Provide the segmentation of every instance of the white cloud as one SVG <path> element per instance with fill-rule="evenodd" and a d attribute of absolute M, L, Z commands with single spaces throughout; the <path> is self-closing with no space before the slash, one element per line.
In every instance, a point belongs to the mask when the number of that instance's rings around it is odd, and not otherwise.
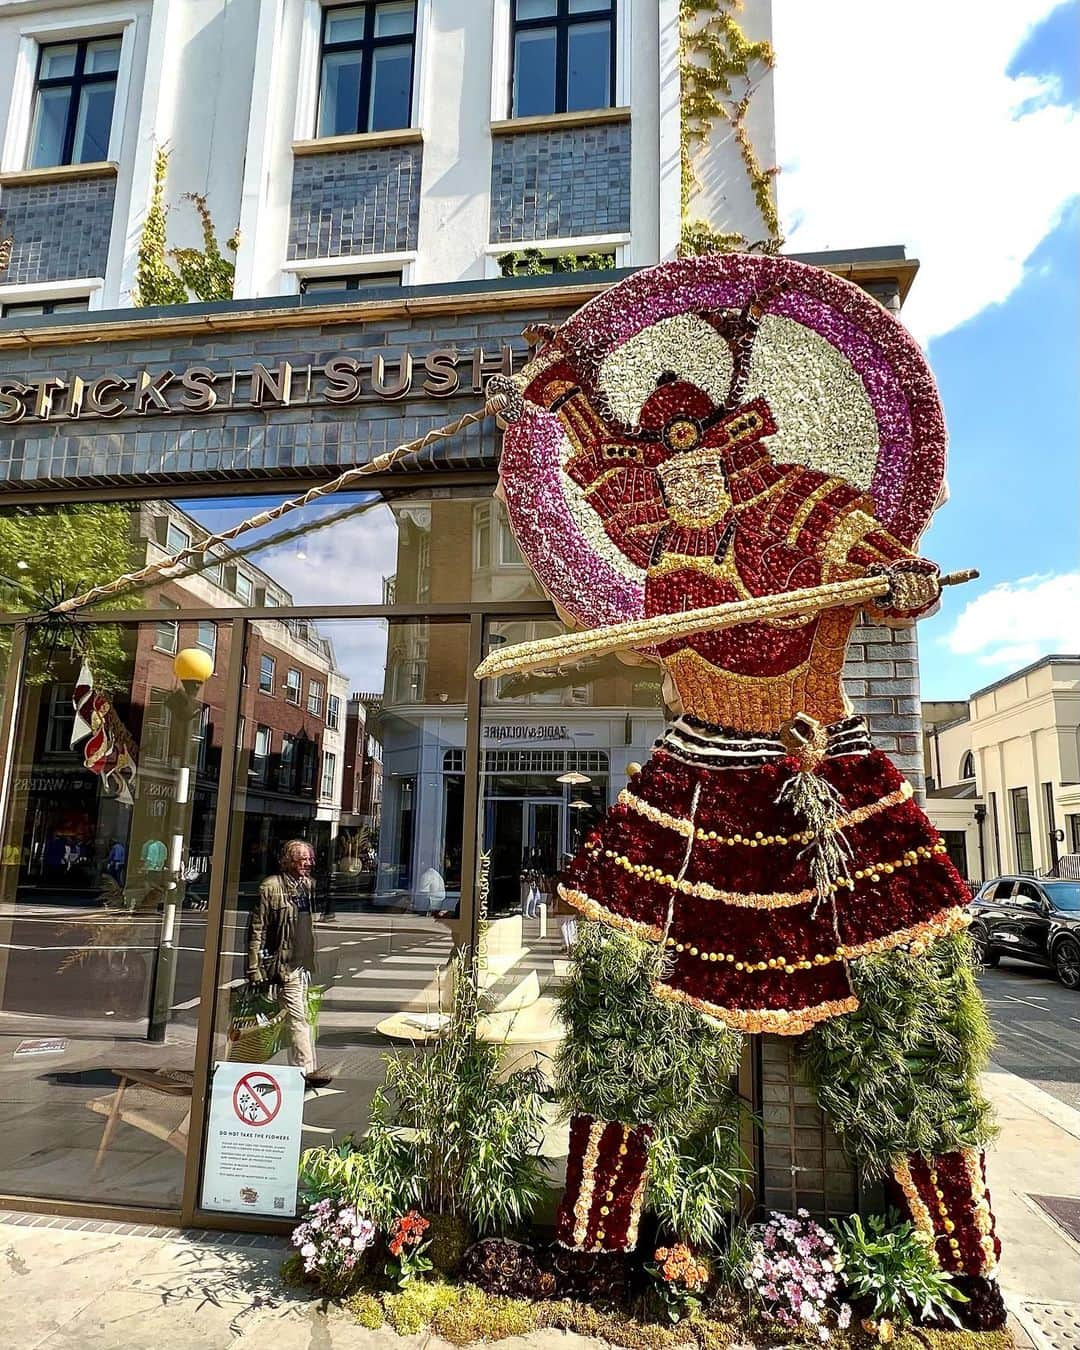
<path fill-rule="evenodd" d="M 1056 80 L 1006 76 L 1008 65 L 1027 35 L 1061 0 L 872 0 L 832 0 L 824 6 L 804 0 L 775 0 L 776 94 L 780 204 L 790 252 L 903 243 L 923 266 L 905 309 L 905 320 L 924 342 L 959 325 L 993 303 L 1003 301 L 1022 280 L 1025 263 L 1080 188 L 1080 114 L 1053 102 L 1058 93 Z"/>
<path fill-rule="evenodd" d="M 1001 668 L 1003 672 L 1020 668 L 1050 653 L 1080 653 L 1080 571 L 1061 574 L 1032 576 L 998 584 L 968 603 L 949 632 L 940 641 L 955 654 L 974 658 L 979 665 Z"/>

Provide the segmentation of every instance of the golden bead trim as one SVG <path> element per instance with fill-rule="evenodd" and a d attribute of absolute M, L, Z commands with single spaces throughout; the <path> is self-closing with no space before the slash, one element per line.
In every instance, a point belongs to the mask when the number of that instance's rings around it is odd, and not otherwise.
<path fill-rule="evenodd" d="M 810 1007 L 794 1010 L 763 1009 L 759 1010 L 742 1010 L 723 1007 L 659 982 L 654 982 L 653 991 L 657 997 L 670 1001 L 683 1003 L 733 1029 L 750 1033 L 770 1033 L 782 1035 L 799 1035 L 811 1029 L 817 1022 L 854 1011 L 859 1007 L 859 1000 L 853 995 L 843 999 L 827 1001 Z"/>
<path fill-rule="evenodd" d="M 614 850 L 604 849 L 603 856 L 642 881 L 658 884 L 692 897 L 743 908 L 766 909 L 791 907 L 809 903 L 819 898 L 818 888 L 810 888 L 797 892 L 756 893 L 723 891 L 704 881 L 692 882 L 649 864 L 632 862 L 625 854 L 616 854 Z M 828 887 L 826 895 L 831 896 L 843 889 L 854 889 L 856 882 L 864 879 L 874 883 L 880 882 L 883 876 L 916 865 L 922 860 L 947 853 L 946 846 L 941 841 L 929 846 L 918 846 L 896 860 L 876 862 L 853 872 L 851 877 L 840 877 Z M 749 840 L 750 847 L 756 846 L 757 841 Z M 599 854 L 599 845 L 590 850 Z"/>
<path fill-rule="evenodd" d="M 688 818 L 674 816 L 652 805 L 626 788 L 618 794 L 617 803 L 628 807 L 652 822 L 686 837 L 694 836 L 699 841 L 729 846 L 742 845 L 750 848 L 809 844 L 816 838 L 814 831 L 806 831 L 787 836 L 778 834 L 765 836 L 760 830 L 751 836 L 738 833 L 729 836 L 695 827 Z M 913 797 L 913 787 L 906 780 L 899 789 L 830 822 L 827 828 L 833 832 L 854 826 Z"/>
<path fill-rule="evenodd" d="M 606 908 L 582 892 L 560 884 L 557 889 L 560 897 L 577 910 L 588 920 L 601 922 L 640 940 L 658 943 L 662 940 L 663 934 L 660 927 L 629 919 Z"/>
<path fill-rule="evenodd" d="M 732 953 L 704 950 L 669 936 L 664 943 L 678 954 L 687 954 L 704 962 L 720 962 L 732 964 L 736 971 L 750 973 L 778 970 L 786 974 L 886 951 L 906 945 L 921 949 L 929 938 L 945 935 L 963 928 L 971 921 L 966 908 L 952 907 L 940 911 L 930 919 L 861 944 L 842 944 L 830 952 L 797 959 L 773 957 L 757 962 L 744 962 Z"/>

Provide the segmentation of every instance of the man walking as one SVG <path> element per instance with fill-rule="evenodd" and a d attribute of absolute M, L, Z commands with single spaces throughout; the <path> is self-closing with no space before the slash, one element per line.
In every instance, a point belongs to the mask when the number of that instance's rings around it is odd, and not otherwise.
<path fill-rule="evenodd" d="M 289 1063 L 302 1069 L 309 1087 L 327 1086 L 332 1076 L 318 1073 L 314 1040 L 308 1018 L 307 989 L 317 969 L 313 916 L 315 901 L 315 885 L 312 876 L 315 858 L 313 846 L 303 839 L 287 840 L 280 852 L 278 874 L 266 877 L 260 888 L 258 903 L 251 916 L 248 935 L 247 977 L 250 984 L 273 987 L 285 1012 L 289 1046 Z"/>

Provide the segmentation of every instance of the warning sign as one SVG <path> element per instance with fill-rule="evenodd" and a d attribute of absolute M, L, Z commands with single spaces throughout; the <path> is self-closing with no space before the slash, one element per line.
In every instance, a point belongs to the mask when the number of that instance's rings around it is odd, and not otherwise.
<path fill-rule="evenodd" d="M 202 1196 L 203 1208 L 286 1217 L 295 1216 L 305 1081 L 300 1068 L 227 1062 L 216 1065 L 212 1082 Z"/>
<path fill-rule="evenodd" d="M 282 1102 L 282 1089 L 277 1079 L 268 1072 L 260 1070 L 247 1073 L 238 1082 L 233 1093 L 233 1106 L 238 1119 L 257 1128 L 269 1125 L 278 1115 Z"/>

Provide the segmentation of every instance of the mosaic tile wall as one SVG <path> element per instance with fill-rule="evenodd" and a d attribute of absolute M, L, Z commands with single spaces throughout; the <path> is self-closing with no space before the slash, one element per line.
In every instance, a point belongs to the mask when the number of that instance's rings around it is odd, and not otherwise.
<path fill-rule="evenodd" d="M 497 136 L 493 139 L 490 242 L 497 244 L 624 232 L 630 230 L 630 122 L 618 122 L 548 131 L 529 131 Z"/>
<path fill-rule="evenodd" d="M 114 207 L 116 181 L 113 176 L 60 182 L 29 184 L 4 188 L 0 194 L 0 238 L 13 238 L 11 264 L 1 279 L 6 284 L 22 284 L 105 275 Z"/>
<path fill-rule="evenodd" d="M 359 255 L 411 250 L 417 247 L 422 148 L 418 143 L 298 157 L 294 164 L 287 258 L 294 261 L 354 254 Z"/>

